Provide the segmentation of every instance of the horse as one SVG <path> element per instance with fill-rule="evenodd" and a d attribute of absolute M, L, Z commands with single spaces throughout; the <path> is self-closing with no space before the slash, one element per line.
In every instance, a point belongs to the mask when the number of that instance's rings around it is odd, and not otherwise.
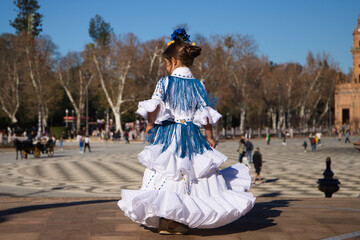
<path fill-rule="evenodd" d="M 17 139 L 14 140 L 14 145 L 16 149 L 16 160 L 18 160 L 18 152 L 20 152 L 21 159 L 23 159 L 23 156 L 24 146 L 23 142 Z"/>

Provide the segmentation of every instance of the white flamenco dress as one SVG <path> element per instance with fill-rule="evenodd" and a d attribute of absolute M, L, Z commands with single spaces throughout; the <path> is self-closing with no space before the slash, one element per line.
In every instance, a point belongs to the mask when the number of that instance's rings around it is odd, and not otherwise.
<path fill-rule="evenodd" d="M 151 99 L 139 103 L 137 113 L 147 119 L 147 112 L 153 112 L 159 105 L 159 111 L 156 118 L 155 126 L 149 133 L 147 139 L 150 144 L 138 155 L 139 162 L 146 167 L 141 188 L 140 190 L 121 190 L 121 199 L 117 204 L 129 218 L 138 223 L 151 227 L 158 228 L 160 217 L 185 224 L 192 228 L 216 228 L 227 224 L 241 217 L 251 210 L 255 203 L 255 199 L 252 194 L 248 192 L 251 182 L 248 168 L 242 164 L 236 164 L 220 171 L 218 168 L 226 161 L 227 157 L 218 151 L 210 147 L 200 132 L 199 128 L 208 123 L 215 124 L 222 116 L 210 106 L 210 100 L 202 83 L 193 77 L 189 68 L 182 67 L 174 70 L 171 76 L 163 77 L 157 84 L 156 89 Z"/>

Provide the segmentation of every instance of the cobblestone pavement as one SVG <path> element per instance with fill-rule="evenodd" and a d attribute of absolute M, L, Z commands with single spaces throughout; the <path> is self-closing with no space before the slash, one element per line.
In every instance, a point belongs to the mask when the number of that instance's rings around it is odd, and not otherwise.
<path fill-rule="evenodd" d="M 65 151 L 56 151 L 53 158 L 42 156 L 39 160 L 31 156 L 26 160 L 15 160 L 15 152 L 0 152 L 0 196 L 63 196 L 94 197 L 98 196 L 119 197 L 121 189 L 139 189 L 141 182 L 144 168 L 138 161 L 136 156 L 144 146 L 141 142 L 128 144 L 98 143 L 93 142 L 92 147 L 92 152 L 80 154 L 76 150 L 75 143 L 65 143 Z M 316 180 L 320 179 L 325 168 L 325 160 L 328 155 L 332 160 L 332 169 L 341 183 L 341 189 L 332 197 L 340 197 L 355 198 L 360 196 L 360 180 L 359 176 L 360 164 L 360 152 L 354 149 L 352 144 L 346 144 L 334 138 L 325 138 L 322 145 L 317 152 L 304 152 L 302 144 L 305 139 L 289 139 L 286 146 L 282 145 L 280 140 L 274 138 L 268 146 L 263 139 L 253 141 L 254 147 L 259 147 L 263 156 L 263 168 L 261 174 L 264 180 L 263 184 L 253 186 L 250 190 L 256 197 L 321 197 L 325 196 L 317 188 Z M 238 146 L 238 141 L 220 142 L 217 149 L 228 156 L 228 160 L 221 168 L 236 164 L 238 157 L 236 150 Z M 351 140 L 359 140 L 358 136 Z M 254 175 L 254 167 L 250 173 Z"/>

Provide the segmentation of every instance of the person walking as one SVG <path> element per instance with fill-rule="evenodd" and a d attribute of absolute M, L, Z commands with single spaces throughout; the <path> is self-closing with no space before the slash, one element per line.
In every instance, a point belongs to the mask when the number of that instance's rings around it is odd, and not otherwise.
<path fill-rule="evenodd" d="M 304 152 L 307 152 L 307 142 L 305 140 L 304 143 L 302 145 L 304 148 Z"/>
<path fill-rule="evenodd" d="M 311 144 L 311 148 L 312 152 L 315 152 L 316 150 L 316 139 L 315 135 L 312 134 L 310 140 Z"/>
<path fill-rule="evenodd" d="M 283 140 L 282 143 L 283 145 L 287 145 L 286 141 L 287 135 L 286 137 L 287 134 L 285 130 L 283 131 L 282 132 L 282 136 Z"/>
<path fill-rule="evenodd" d="M 251 163 L 253 146 L 252 142 L 248 139 L 247 139 L 245 144 L 246 152 L 246 156 L 248 157 L 249 163 Z"/>
<path fill-rule="evenodd" d="M 349 129 L 347 132 L 346 130 L 345 137 L 345 143 L 349 142 L 350 143 L 351 143 L 349 138 L 350 134 L 350 133 Z"/>
<path fill-rule="evenodd" d="M 79 144 L 79 153 L 83 153 L 83 150 L 84 140 L 81 134 L 79 133 L 77 136 L 77 140 Z"/>
<path fill-rule="evenodd" d="M 246 154 L 246 152 L 243 152 L 242 156 L 240 160 L 240 163 L 244 164 L 246 166 L 250 169 L 251 169 L 251 164 L 250 166 L 249 160 Z"/>
<path fill-rule="evenodd" d="M 90 143 L 90 139 L 89 135 L 86 135 L 84 141 L 85 145 L 84 148 L 84 152 L 86 152 L 87 147 L 89 150 L 89 152 L 91 152 Z"/>
<path fill-rule="evenodd" d="M 268 146 L 270 143 L 270 134 L 268 131 L 266 135 L 266 140 Z"/>
<path fill-rule="evenodd" d="M 65 135 L 64 137 L 64 132 L 62 132 L 59 138 L 59 148 L 62 152 L 63 150 L 63 142 Z"/>
<path fill-rule="evenodd" d="M 239 148 L 237 150 L 239 153 L 239 157 L 238 159 L 241 164 L 241 159 L 243 154 L 246 150 L 244 136 L 241 136 L 241 138 L 239 142 Z"/>
<path fill-rule="evenodd" d="M 260 185 L 262 182 L 262 180 L 260 174 L 262 166 L 262 155 L 261 155 L 259 147 L 258 146 L 255 150 L 253 157 L 253 161 L 255 169 L 255 174 L 252 183 L 255 184 L 256 180 L 257 177 Z"/>
<path fill-rule="evenodd" d="M 321 132 L 317 132 L 316 134 L 317 140 L 317 144 L 320 148 L 321 146 L 321 139 L 322 135 Z"/>

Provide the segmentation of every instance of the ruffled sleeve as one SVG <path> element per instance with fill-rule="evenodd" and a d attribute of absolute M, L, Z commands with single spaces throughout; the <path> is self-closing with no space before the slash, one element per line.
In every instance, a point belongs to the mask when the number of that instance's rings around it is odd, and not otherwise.
<path fill-rule="evenodd" d="M 147 119 L 149 111 L 150 112 L 154 112 L 157 107 L 159 106 L 159 110 L 156 117 L 155 122 L 155 124 L 161 124 L 161 122 L 166 120 L 170 118 L 170 114 L 169 110 L 165 108 L 165 105 L 163 99 L 164 94 L 165 90 L 165 84 L 166 78 L 161 78 L 156 85 L 156 88 L 153 94 L 151 99 L 139 102 L 138 107 L 136 113 L 143 117 L 145 119 Z"/>
<path fill-rule="evenodd" d="M 193 117 L 193 123 L 199 127 L 204 127 L 202 126 L 207 125 L 208 121 L 211 125 L 215 125 L 217 122 L 222 116 L 221 114 L 212 108 L 212 106 L 216 104 L 217 100 L 216 98 L 208 94 L 203 83 L 199 81 L 201 83 L 200 88 L 198 91 L 199 97 L 200 98 L 202 99 L 201 102 L 200 106 L 196 111 Z"/>
<path fill-rule="evenodd" d="M 217 121 L 223 116 L 211 107 L 209 106 L 205 106 L 207 107 L 203 107 L 197 110 L 194 115 L 193 122 L 195 124 L 199 127 L 204 127 L 202 126 L 207 125 L 209 119 L 209 123 L 213 125 L 217 123 Z"/>

